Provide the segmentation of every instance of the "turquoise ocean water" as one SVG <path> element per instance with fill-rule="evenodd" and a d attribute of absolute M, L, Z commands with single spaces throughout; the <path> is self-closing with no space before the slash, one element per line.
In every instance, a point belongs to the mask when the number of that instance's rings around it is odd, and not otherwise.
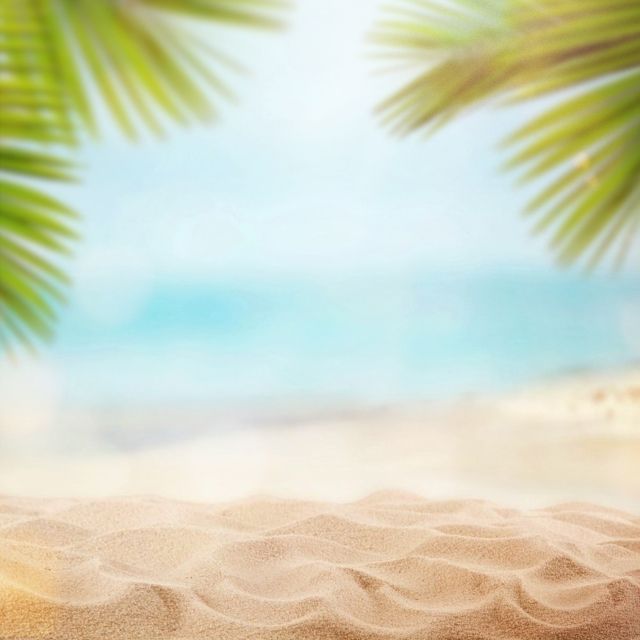
<path fill-rule="evenodd" d="M 579 369 L 623 366 L 640 358 L 640 280 L 628 276 L 588 278 L 573 274 L 514 273 L 438 275 L 421 274 L 313 279 L 282 278 L 204 282 L 155 282 L 145 289 L 120 319 L 107 322 L 75 303 L 66 311 L 50 360 L 54 363 L 63 400 L 73 405 L 110 406 L 204 403 L 219 407 L 248 406 L 299 401 L 321 404 L 375 405 L 505 389 L 544 377 Z"/>

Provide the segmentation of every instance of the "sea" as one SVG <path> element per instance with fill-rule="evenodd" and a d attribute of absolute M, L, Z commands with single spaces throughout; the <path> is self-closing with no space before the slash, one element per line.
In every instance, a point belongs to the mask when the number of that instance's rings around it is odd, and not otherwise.
<path fill-rule="evenodd" d="M 70 406 L 100 407 L 209 405 L 219 407 L 258 407 L 302 402 L 317 406 L 374 406 L 421 401 L 470 393 L 500 392 L 553 376 L 625 366 L 640 360 L 640 279 L 631 275 L 587 275 L 571 272 L 501 271 L 489 273 L 423 273 L 317 277 L 291 276 L 215 279 L 155 279 L 131 293 L 124 281 L 104 288 L 88 300 L 75 300 L 63 311 L 57 339 L 44 355 L 55 375 L 60 403 Z"/>

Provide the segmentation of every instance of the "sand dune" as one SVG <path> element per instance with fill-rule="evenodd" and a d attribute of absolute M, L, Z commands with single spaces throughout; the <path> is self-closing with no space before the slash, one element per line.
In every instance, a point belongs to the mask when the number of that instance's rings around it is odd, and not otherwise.
<path fill-rule="evenodd" d="M 95 501 L 0 499 L 0 637 L 6 640 L 262 639 L 339 640 L 373 639 L 476 640 L 487 639 L 630 640 L 640 638 L 640 516 L 577 502 L 531 512 L 502 508 L 485 501 L 427 501 L 411 494 L 386 492 L 349 504 L 290 501 L 259 498 L 212 506 L 150 498 L 132 498 Z"/>

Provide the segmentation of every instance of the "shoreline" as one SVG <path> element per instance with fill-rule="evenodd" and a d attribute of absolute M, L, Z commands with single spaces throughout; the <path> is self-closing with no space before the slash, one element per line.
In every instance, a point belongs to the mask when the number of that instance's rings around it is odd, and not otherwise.
<path fill-rule="evenodd" d="M 0 636 L 9 640 L 210 640 L 494 640 L 636 640 L 640 626 L 640 369 L 613 376 L 578 377 L 503 396 L 470 398 L 453 403 L 295 420 L 275 428 L 254 427 L 196 438 L 181 444 L 125 453 L 117 451 L 80 455 L 30 454 L 0 463 Z"/>
<path fill-rule="evenodd" d="M 122 451 L 113 446 L 96 453 L 98 443 L 79 440 L 76 454 L 40 451 L 5 453 L 0 468 L 0 493 L 21 495 L 98 497 L 132 494 L 212 502 L 263 493 L 304 499 L 353 500 L 385 487 L 418 492 L 430 498 L 476 497 L 524 507 L 540 507 L 560 501 L 592 501 L 629 510 L 639 508 L 640 478 L 635 471 L 640 465 L 640 367 L 611 374 L 594 374 L 551 381 L 507 395 L 481 396 L 449 402 L 332 414 L 291 416 L 285 425 L 277 421 L 217 429 L 211 435 L 196 435 L 179 442 Z M 215 418 L 206 412 L 195 416 L 202 426 Z M 180 415 L 165 414 L 165 419 L 179 422 Z M 120 425 L 125 438 L 128 425 Z"/>

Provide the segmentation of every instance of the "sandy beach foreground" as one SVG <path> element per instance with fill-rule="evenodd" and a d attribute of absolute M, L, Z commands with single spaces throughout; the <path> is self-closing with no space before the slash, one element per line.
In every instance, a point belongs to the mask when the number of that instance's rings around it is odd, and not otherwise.
<path fill-rule="evenodd" d="M 0 452 L 0 532 L 0 640 L 640 640 L 640 368 L 613 375 L 591 375 L 553 381 L 506 396 L 464 399 L 452 404 L 327 415 L 225 430 L 216 414 L 207 411 L 130 413 L 109 417 L 125 433 L 143 440 L 159 430 L 188 434 L 179 442 L 130 450 L 104 450 L 104 439 L 67 452 L 46 446 L 48 430 L 25 431 L 26 416 L 3 422 L 4 445 Z M 105 433 L 69 413 L 67 441 L 82 443 L 82 433 Z"/>
<path fill-rule="evenodd" d="M 381 492 L 349 504 L 258 498 L 211 505 L 152 498 L 80 500 L 0 499 L 0 637 L 5 640 L 264 639 L 337 640 L 392 639 L 451 640 L 518 639 L 633 640 L 640 637 L 640 516 L 578 502 L 525 512 L 484 501 L 429 501 L 409 493 Z"/>

